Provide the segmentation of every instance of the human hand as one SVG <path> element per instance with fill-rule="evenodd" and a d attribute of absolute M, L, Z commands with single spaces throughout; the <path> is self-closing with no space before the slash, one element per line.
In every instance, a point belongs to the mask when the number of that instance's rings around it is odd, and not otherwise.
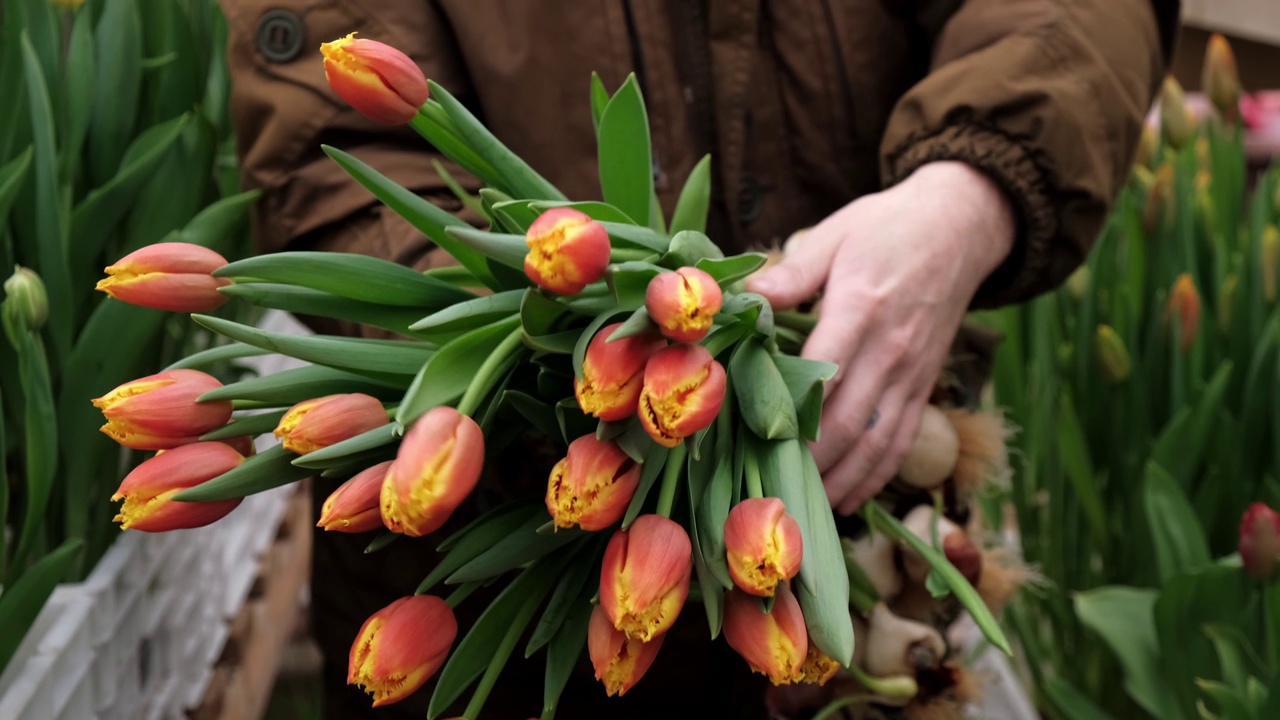
<path fill-rule="evenodd" d="M 901 466 L 918 432 L 921 414 L 969 305 L 980 284 L 1009 255 L 1015 230 L 1014 213 L 1004 193 L 984 174 L 961 162 L 936 162 L 923 166 L 893 188 L 851 202 L 808 231 L 780 262 L 748 280 L 748 289 L 763 295 L 778 309 L 791 308 L 823 292 L 818 321 L 803 349 L 804 357 L 836 363 L 840 368 L 828 386 L 819 439 L 812 447 L 831 505 L 847 516 L 885 486 Z"/>

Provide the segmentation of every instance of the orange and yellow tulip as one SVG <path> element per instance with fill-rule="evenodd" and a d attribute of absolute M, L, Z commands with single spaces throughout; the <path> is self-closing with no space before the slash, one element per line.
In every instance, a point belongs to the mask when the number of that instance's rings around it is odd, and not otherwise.
<path fill-rule="evenodd" d="M 346 481 L 330 494 L 323 504 L 317 526 L 329 531 L 348 533 L 363 533 L 383 526 L 380 508 L 380 494 L 384 478 L 393 461 L 386 461 L 366 469 Z"/>
<path fill-rule="evenodd" d="M 645 303 L 647 312 L 660 328 L 663 335 L 673 340 L 685 342 L 698 342 L 707 335 L 723 302 L 723 294 L 716 280 L 708 273 L 695 267 L 682 267 L 673 272 L 661 273 L 651 280 L 646 290 Z"/>
<path fill-rule="evenodd" d="M 127 255 L 105 269 L 107 276 L 98 282 L 95 289 L 105 292 L 110 297 L 133 305 L 171 312 L 208 312 L 221 306 L 228 299 L 217 289 L 229 284 L 229 280 L 214 277 L 211 273 L 228 264 L 224 257 L 210 249 L 196 244 L 177 242 L 164 242 L 146 246 Z"/>
<path fill-rule="evenodd" d="M 776 497 L 746 498 L 732 508 L 725 523 L 724 537 L 730 574 L 736 586 L 748 594 L 763 597 L 773 596 L 779 583 L 789 580 L 798 573 L 803 552 L 803 545 L 799 524 L 786 510 L 784 503 Z"/>
<path fill-rule="evenodd" d="M 217 379 L 203 372 L 187 369 L 165 371 L 120 385 L 101 397 L 92 400 L 93 405 L 101 410 L 107 422 L 100 430 L 120 444 L 133 449 L 158 450 L 171 448 L 198 441 L 200 435 L 221 427 L 229 421 L 233 407 L 230 401 L 196 402 L 201 395 L 223 386 Z"/>
<path fill-rule="evenodd" d="M 371 396 L 360 393 L 345 393 L 326 396 L 297 403 L 288 410 L 278 424 L 273 433 L 285 449 L 298 454 L 306 454 L 332 445 L 388 423 L 389 417 L 381 402 Z"/>
<path fill-rule="evenodd" d="M 208 502 L 183 502 L 172 500 L 173 496 L 184 490 L 204 483 L 237 467 L 244 461 L 244 457 L 223 442 L 197 442 L 162 452 L 140 464 L 126 476 L 110 500 L 124 502 L 114 520 L 121 523 L 121 529 L 157 532 L 204 526 L 221 519 L 237 507 L 243 498 Z"/>
<path fill-rule="evenodd" d="M 386 474 L 380 493 L 380 504 L 383 523 L 392 531 L 414 537 L 426 535 L 438 529 L 473 490 L 483 469 L 484 439 L 478 424 L 452 407 L 442 406 L 433 409 L 417 420 L 404 437 L 396 457 Z"/>
<path fill-rule="evenodd" d="M 589 344 L 583 360 L 582 377 L 574 382 L 575 394 L 582 411 L 604 421 L 617 421 L 626 419 L 636 413 L 643 380 L 645 366 L 651 356 L 665 346 L 665 341 L 656 334 L 648 333 L 626 337 L 610 342 L 607 338 L 623 324 L 615 323 L 602 328 L 593 338 Z"/>
<path fill-rule="evenodd" d="M 546 210 L 531 224 L 526 233 L 526 243 L 529 249 L 524 262 L 524 269 L 529 278 L 542 288 L 560 295 L 575 295 L 587 285 L 601 279 L 609 262 L 611 248 L 607 232 L 602 224 L 579 211 L 571 208 L 562 207 Z"/>
<path fill-rule="evenodd" d="M 798 680 L 808 654 L 809 643 L 806 625 L 798 602 L 787 585 L 783 583 L 777 590 L 771 613 L 762 612 L 759 600 L 737 589 L 731 590 L 725 599 L 723 630 L 727 643 L 745 659 L 753 671 L 767 676 L 774 685 L 790 684 Z"/>
<path fill-rule="evenodd" d="M 599 599 L 614 627 L 631 639 L 648 642 L 661 635 L 671 627 L 682 608 L 688 594 L 692 565 L 692 545 L 682 525 L 660 515 L 643 515 L 635 520 L 626 530 L 617 530 L 607 546 L 602 565 Z"/>
<path fill-rule="evenodd" d="M 373 707 L 380 707 L 398 702 L 411 695 L 443 666 L 457 634 L 457 623 L 453 612 L 443 599 L 427 595 L 416 595 L 398 599 L 370 616 L 361 627 L 349 653 L 348 684 L 359 686 L 374 698 Z"/>
<path fill-rule="evenodd" d="M 544 502 L 557 527 L 570 528 L 576 525 L 587 531 L 601 530 L 621 520 L 638 486 L 641 467 L 612 441 L 600 441 L 593 433 L 579 438 L 570 444 L 566 457 L 556 464 L 550 474 Z"/>
<path fill-rule="evenodd" d="M 668 347 L 654 354 L 646 365 L 638 412 L 643 427 L 656 442 L 667 447 L 675 447 L 686 437 L 709 426 L 715 419 L 722 405 L 726 389 L 726 375 L 723 367 L 702 345 L 679 344 Z"/>
<path fill-rule="evenodd" d="M 376 122 L 388 125 L 401 125 L 411 121 L 428 98 L 429 87 L 422 70 L 402 51 L 378 41 L 355 38 L 355 32 L 344 37 L 321 45 L 325 75 L 330 87 L 346 102 L 363 115 Z"/>
<path fill-rule="evenodd" d="M 661 634 L 648 642 L 629 638 L 614 627 L 602 605 L 596 605 L 590 619 L 588 637 L 588 652 L 595 671 L 595 678 L 603 683 L 608 696 L 622 696 L 639 682 L 654 661 L 665 637 Z"/>
<path fill-rule="evenodd" d="M 1179 332 L 1179 349 L 1185 353 L 1192 348 L 1195 342 L 1198 329 L 1201 306 L 1199 295 L 1193 280 L 1189 274 L 1183 273 L 1176 279 L 1169 296 L 1164 315 L 1166 323 L 1172 318 L 1176 321 Z"/>

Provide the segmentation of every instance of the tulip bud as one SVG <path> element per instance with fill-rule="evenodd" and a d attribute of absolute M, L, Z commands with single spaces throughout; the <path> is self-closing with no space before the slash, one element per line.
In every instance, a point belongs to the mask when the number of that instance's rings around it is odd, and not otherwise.
<path fill-rule="evenodd" d="M 595 678 L 603 683 L 608 696 L 622 696 L 639 682 L 652 664 L 666 636 L 661 634 L 648 642 L 629 638 L 614 627 L 607 613 L 601 605 L 596 605 L 590 619 L 588 635 L 588 652 L 595 671 Z"/>
<path fill-rule="evenodd" d="M 1241 92 L 1241 85 L 1235 59 L 1229 43 L 1221 34 L 1215 33 L 1209 39 L 1202 69 L 1201 89 L 1223 119 L 1229 122 L 1234 120 L 1237 115 Z"/>
<path fill-rule="evenodd" d="M 599 599 L 613 625 L 629 638 L 649 642 L 670 628 L 682 608 L 688 593 L 692 566 L 692 546 L 686 531 L 677 523 L 659 515 L 643 515 L 635 520 L 628 529 L 616 531 L 607 546 L 602 564 Z"/>
<path fill-rule="evenodd" d="M 273 432 L 286 450 L 299 454 L 306 454 L 329 446 L 389 423 L 389 416 L 379 400 L 363 393 L 348 393 L 331 395 L 297 403 L 286 412 Z"/>
<path fill-rule="evenodd" d="M 936 405 L 926 405 L 922 414 L 920 426 L 912 446 L 897 473 L 898 478 L 911 487 L 925 490 L 936 488 L 951 476 L 959 459 L 960 447 L 957 432 L 948 418 Z"/>
<path fill-rule="evenodd" d="M 429 90 L 425 76 L 419 67 L 404 53 L 382 42 L 355 38 L 355 32 L 344 37 L 321 45 L 325 75 L 330 87 L 346 102 L 363 115 L 376 122 L 388 125 L 401 125 L 411 121 L 428 98 Z"/>
<path fill-rule="evenodd" d="M 584 412 L 605 421 L 623 420 L 635 414 L 641 390 L 645 365 L 652 355 L 666 345 L 664 339 L 652 333 L 630 336 L 610 342 L 607 338 L 623 324 L 615 323 L 602 328 L 591 340 L 584 357 L 581 379 L 575 379 L 574 388 L 579 405 Z"/>
<path fill-rule="evenodd" d="M 27 329 L 34 332 L 39 331 L 44 325 L 48 316 L 48 296 L 43 282 L 38 274 L 25 267 L 15 266 L 15 271 L 3 284 L 5 295 L 4 305 L 14 308 L 12 311 Z"/>
<path fill-rule="evenodd" d="M 416 595 L 398 599 L 370 616 L 362 626 L 350 650 L 347 682 L 351 685 L 358 685 L 373 697 L 373 707 L 385 706 L 402 700 L 412 694 L 443 666 L 457 633 L 457 623 L 453 612 L 443 599 L 427 595 Z"/>
<path fill-rule="evenodd" d="M 646 310 L 667 338 L 683 342 L 699 342 L 706 336 L 712 326 L 716 314 L 722 308 L 723 294 L 716 280 L 708 273 L 695 267 L 682 267 L 675 271 L 661 273 L 653 278 L 647 286 L 645 298 Z"/>
<path fill-rule="evenodd" d="M 1113 384 L 1124 382 L 1129 377 L 1132 368 L 1130 356 L 1123 341 L 1111 327 L 1106 325 L 1098 325 L 1095 336 L 1095 356 L 1104 377 Z"/>
<path fill-rule="evenodd" d="M 349 479 L 330 494 L 323 504 L 317 526 L 329 531 L 348 533 L 363 533 L 383 526 L 380 509 L 380 494 L 384 478 L 393 461 L 386 461 L 366 469 Z"/>
<path fill-rule="evenodd" d="M 1242 517 L 1239 532 L 1238 550 L 1247 573 L 1260 581 L 1270 581 L 1276 574 L 1277 568 L 1280 564 L 1280 515 L 1268 506 L 1260 502 L 1251 504 Z"/>
<path fill-rule="evenodd" d="M 1182 87 L 1174 77 L 1167 76 L 1162 87 L 1161 98 L 1161 128 L 1166 143 L 1174 149 L 1180 149 L 1191 139 L 1193 129 L 1191 120 L 1189 116 Z"/>
<path fill-rule="evenodd" d="M 545 500 L 545 504 L 557 527 L 570 528 L 576 524 L 584 530 L 597 531 L 610 526 L 622 519 L 639 483 L 641 467 L 613 442 L 599 440 L 594 434 L 582 436 L 569 445 L 567 456 L 556 464 L 550 474 Z"/>
<path fill-rule="evenodd" d="M 803 543 L 798 522 L 786 511 L 784 503 L 776 497 L 746 498 L 731 509 L 724 527 L 724 537 L 730 574 L 737 587 L 751 595 L 763 597 L 773 596 L 780 581 L 785 583 L 798 573 L 803 551 Z"/>
<path fill-rule="evenodd" d="M 1154 236 L 1159 230 L 1164 217 L 1173 212 L 1174 208 L 1173 186 L 1174 182 L 1174 169 L 1171 163 L 1165 161 L 1155 173 L 1153 181 L 1149 187 L 1144 203 L 1141 224 L 1144 234 L 1149 238 Z"/>
<path fill-rule="evenodd" d="M 1239 278 L 1235 273 L 1229 273 L 1225 278 L 1220 289 L 1217 307 L 1217 316 L 1219 332 L 1224 336 L 1229 336 L 1232 324 L 1233 308 L 1238 290 Z"/>
<path fill-rule="evenodd" d="M 397 456 L 387 471 L 380 493 L 382 519 L 387 528 L 395 532 L 414 537 L 430 534 L 444 524 L 455 509 L 468 497 L 478 481 L 484 463 L 484 437 L 477 423 L 452 407 L 442 406 L 433 409 L 418 419 L 402 440 Z"/>
<path fill-rule="evenodd" d="M 1146 169 L 1152 168 L 1159 146 L 1159 137 L 1157 133 L 1151 126 L 1144 123 L 1135 159 L 1135 163 L 1139 168 Z"/>
<path fill-rule="evenodd" d="M 670 346 L 654 354 L 646 365 L 638 412 L 643 427 L 656 442 L 667 447 L 675 447 L 686 437 L 710 425 L 715 419 L 722 405 L 726 388 L 726 375 L 724 369 L 703 345 L 679 344 Z"/>
<path fill-rule="evenodd" d="M 601 279 L 609 263 L 611 248 L 608 235 L 603 225 L 581 212 L 571 208 L 562 207 L 546 210 L 531 224 L 526 233 L 526 243 L 530 249 L 525 259 L 524 268 L 529 278 L 542 288 L 559 295 L 573 295 L 579 293 L 585 286 Z"/>
<path fill-rule="evenodd" d="M 156 450 L 171 448 L 198 441 L 200 435 L 224 426 L 231 417 L 232 405 L 230 401 L 196 402 L 201 395 L 223 386 L 216 378 L 197 370 L 179 369 L 166 371 L 120 385 L 102 397 L 92 400 L 93 405 L 102 410 L 107 422 L 100 430 L 122 445 L 136 449 Z"/>
<path fill-rule="evenodd" d="M 165 451 L 143 462 L 127 475 L 111 498 L 112 501 L 125 501 L 113 521 L 121 523 L 121 529 L 157 532 L 205 526 L 227 515 L 239 505 L 243 498 L 209 502 L 181 502 L 170 499 L 183 490 L 202 484 L 239 466 L 245 459 L 228 445 L 220 442 L 198 442 Z"/>
<path fill-rule="evenodd" d="M 798 601 L 785 583 L 778 587 L 771 613 L 762 613 L 759 601 L 739 590 L 731 590 L 725 600 L 723 630 L 727 643 L 745 659 L 753 671 L 765 675 L 775 685 L 790 684 L 796 680 L 806 659 L 809 645 L 806 625 Z"/>
<path fill-rule="evenodd" d="M 133 305 L 171 312 L 208 312 L 221 306 L 228 299 L 217 289 L 231 283 L 227 279 L 213 277 L 211 273 L 227 264 L 226 260 L 217 252 L 199 245 L 179 242 L 164 242 L 146 246 L 127 255 L 105 269 L 108 276 L 98 282 L 95 289 L 103 291 L 110 297 Z"/>
<path fill-rule="evenodd" d="M 1087 265 L 1081 265 L 1066 279 L 1065 286 L 1068 294 L 1072 300 L 1078 303 L 1083 300 L 1090 288 L 1091 278 L 1091 271 Z"/>
<path fill-rule="evenodd" d="M 1268 304 L 1274 303 L 1277 295 L 1277 272 L 1280 267 L 1280 230 L 1274 225 L 1268 224 L 1263 231 L 1260 244 L 1260 265 L 1263 293 L 1264 298 Z"/>
<path fill-rule="evenodd" d="M 1186 353 L 1194 345 L 1199 324 L 1200 308 L 1200 299 L 1193 280 L 1189 274 L 1183 273 L 1176 279 L 1170 294 L 1164 315 L 1165 323 L 1176 316 L 1179 332 L 1179 349 Z"/>

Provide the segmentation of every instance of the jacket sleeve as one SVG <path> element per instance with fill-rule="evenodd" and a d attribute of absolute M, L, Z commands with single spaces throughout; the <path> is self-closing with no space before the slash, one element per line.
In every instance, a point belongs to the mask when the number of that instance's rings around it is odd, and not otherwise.
<path fill-rule="evenodd" d="M 902 180 L 923 164 L 939 160 L 962 160 L 985 172 L 1008 194 L 1016 209 L 1020 226 L 1012 253 L 978 291 L 974 306 L 991 307 L 1020 301 L 1054 288 L 1084 260 L 1129 172 L 1146 113 L 1168 66 L 1179 9 L 1177 0 L 937 0 L 916 0 L 917 22 L 934 41 L 931 65 L 927 75 L 904 95 L 892 112 L 881 147 L 882 175 L 886 186 Z"/>
<path fill-rule="evenodd" d="M 448 172 L 473 191 L 478 184 L 445 158 L 432 154 L 430 146 L 407 127 L 390 128 L 365 119 L 334 94 L 325 80 L 319 45 L 352 32 L 395 46 L 410 55 L 426 73 L 466 101 L 466 82 L 451 35 L 430 0 L 345 2 L 322 2 L 318 0 L 223 0 L 222 6 L 229 25 L 228 56 L 233 83 L 231 110 L 243 185 L 265 191 L 254 213 L 254 233 L 260 252 L 305 249 L 359 252 L 421 268 L 441 261 L 426 238 L 390 212 L 321 151 L 321 144 L 330 144 L 351 153 L 397 182 L 454 212 L 462 207 L 433 169 L 432 159 L 442 160 Z M 301 48 L 292 56 L 271 51 L 272 41 L 287 44 L 278 34 L 300 33 Z"/>

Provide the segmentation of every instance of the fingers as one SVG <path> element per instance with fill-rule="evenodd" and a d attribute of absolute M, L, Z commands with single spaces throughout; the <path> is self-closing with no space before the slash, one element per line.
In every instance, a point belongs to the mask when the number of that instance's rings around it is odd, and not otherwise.
<path fill-rule="evenodd" d="M 883 408 L 876 409 L 884 388 L 888 385 L 887 368 L 879 369 L 873 366 L 860 369 L 858 375 L 836 386 L 824 405 L 819 427 L 819 439 L 811 448 L 818 469 L 825 474 L 843 458 L 869 429 L 873 413 L 879 414 L 871 430 L 879 429 L 885 420 Z"/>
<path fill-rule="evenodd" d="M 844 515 L 851 515 L 887 485 L 901 467 L 912 447 L 918 433 L 927 396 L 922 394 L 912 398 L 904 409 L 888 451 L 884 453 L 879 462 L 865 478 L 857 481 L 847 496 L 840 501 L 837 510 Z"/>
<path fill-rule="evenodd" d="M 825 283 L 841 236 L 820 226 L 805 233 L 802 241 L 790 243 L 782 260 L 771 267 L 747 279 L 747 289 L 765 296 L 774 308 L 781 310 L 793 308 L 814 297 Z"/>
<path fill-rule="evenodd" d="M 855 489 L 868 478 L 881 461 L 894 447 L 908 396 L 906 385 L 896 383 L 881 395 L 870 400 L 872 409 L 867 411 L 868 418 L 874 410 L 877 417 L 876 422 L 868 429 L 865 424 L 854 442 L 842 444 L 843 452 L 823 475 L 825 489 L 832 507 L 843 507 L 846 500 Z"/>

